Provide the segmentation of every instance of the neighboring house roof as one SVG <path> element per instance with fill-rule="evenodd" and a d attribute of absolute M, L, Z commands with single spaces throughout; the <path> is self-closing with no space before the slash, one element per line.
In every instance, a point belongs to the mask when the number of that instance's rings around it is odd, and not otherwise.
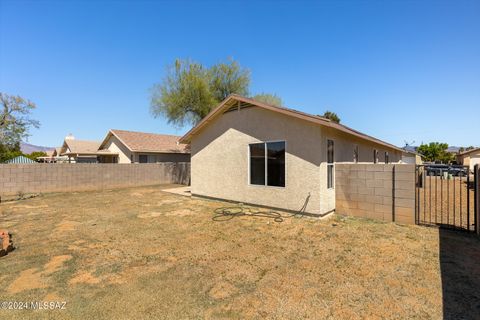
<path fill-rule="evenodd" d="M 63 148 L 62 149 L 67 148 L 70 150 L 68 151 L 62 152 L 62 155 L 65 154 L 93 155 L 96 154 L 99 148 L 100 142 L 95 141 L 91 141 L 71 139 L 65 139 Z"/>
<path fill-rule="evenodd" d="M 188 145 L 179 143 L 180 136 L 169 135 L 139 132 L 111 129 L 99 147 L 104 149 L 106 142 L 111 138 L 109 137 L 114 136 L 132 152 L 166 153 L 190 153 L 189 147 Z"/>
<path fill-rule="evenodd" d="M 413 155 L 422 157 L 423 156 L 419 153 L 415 151 L 409 150 L 405 148 L 402 148 L 403 152 L 410 155 Z"/>
<path fill-rule="evenodd" d="M 467 155 L 471 153 L 480 152 L 480 148 L 473 148 L 475 149 L 468 150 L 458 154 L 459 156 L 463 156 Z"/>
<path fill-rule="evenodd" d="M 36 163 L 36 162 L 26 157 L 22 156 L 18 156 L 16 157 L 5 162 L 5 163 L 10 164 L 19 164 L 32 163 Z"/>
<path fill-rule="evenodd" d="M 336 129 L 351 135 L 400 151 L 405 153 L 405 150 L 388 143 L 365 134 L 341 124 L 336 123 L 324 117 L 310 114 L 288 108 L 275 106 L 267 104 L 248 98 L 233 94 L 228 97 L 199 122 L 200 123 L 184 135 L 180 140 L 181 143 L 189 143 L 194 135 L 217 116 L 230 109 L 254 107 L 260 107 L 271 111 L 280 113 L 310 122 L 320 125 Z"/>
<path fill-rule="evenodd" d="M 55 156 L 60 156 L 61 151 L 62 147 L 56 147 L 54 150 L 52 155 Z"/>
<path fill-rule="evenodd" d="M 53 149 L 45 151 L 46 155 L 46 157 L 53 157 L 53 155 L 55 151 L 55 149 Z"/>

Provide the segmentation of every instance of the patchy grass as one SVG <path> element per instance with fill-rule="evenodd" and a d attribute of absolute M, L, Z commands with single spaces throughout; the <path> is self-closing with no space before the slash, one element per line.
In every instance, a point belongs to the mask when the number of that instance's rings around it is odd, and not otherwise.
<path fill-rule="evenodd" d="M 3 286 L 0 301 L 67 301 L 67 309 L 51 311 L 0 310 L 0 316 L 16 319 L 35 318 L 116 318 L 218 319 L 235 318 L 400 319 L 473 318 L 478 317 L 480 277 L 479 270 L 480 240 L 463 234 L 449 233 L 442 237 L 438 229 L 399 225 L 363 219 L 338 217 L 326 220 L 295 216 L 280 211 L 284 222 L 275 222 L 272 218 L 244 216 L 213 220 L 215 210 L 232 204 L 188 198 L 163 192 L 159 186 L 98 192 L 48 194 L 37 198 L 0 205 L 0 226 L 12 232 L 16 250 L 0 259 L 0 282 Z"/>

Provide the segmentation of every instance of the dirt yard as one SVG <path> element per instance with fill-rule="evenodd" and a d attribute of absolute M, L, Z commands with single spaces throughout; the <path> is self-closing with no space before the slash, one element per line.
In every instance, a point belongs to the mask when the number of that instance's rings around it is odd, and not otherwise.
<path fill-rule="evenodd" d="M 162 192 L 156 187 L 62 194 L 50 194 L 27 200 L 0 204 L 0 227 L 12 232 L 16 250 L 0 258 L 0 301 L 67 301 L 66 310 L 0 310 L 0 317 L 12 319 L 63 319 L 67 318 L 104 319 L 158 318 L 167 319 L 364 319 L 478 319 L 480 312 L 480 240 L 474 236 L 424 227 L 399 225 L 355 218 L 334 217 L 328 221 L 279 212 L 280 218 L 247 216 L 227 217 L 218 214 L 219 210 L 232 204 L 197 199 Z"/>
<path fill-rule="evenodd" d="M 443 224 L 468 230 L 474 230 L 474 195 L 473 182 L 469 185 L 466 178 L 455 177 L 449 180 L 434 176 L 427 176 L 424 181 L 424 186 L 416 190 L 418 199 L 417 206 L 419 207 L 420 221 L 429 224 Z"/>

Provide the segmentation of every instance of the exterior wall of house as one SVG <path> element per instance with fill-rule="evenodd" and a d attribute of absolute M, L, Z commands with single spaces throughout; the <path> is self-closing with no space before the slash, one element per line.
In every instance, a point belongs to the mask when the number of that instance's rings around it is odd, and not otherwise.
<path fill-rule="evenodd" d="M 415 154 L 405 153 L 402 156 L 402 162 L 406 164 L 418 164 L 418 165 L 422 164 L 422 161 L 421 156 Z"/>
<path fill-rule="evenodd" d="M 127 163 L 131 163 L 131 157 L 130 159 L 132 153 L 130 151 L 118 138 L 112 135 L 111 135 L 109 139 L 107 141 L 104 148 L 109 150 L 113 153 L 118 153 L 118 163 L 124 164 Z"/>
<path fill-rule="evenodd" d="M 465 155 L 461 155 L 457 156 L 457 160 L 458 164 L 461 164 L 465 166 L 469 166 L 470 170 L 474 171 L 474 167 L 477 163 L 478 164 L 480 165 L 480 151 L 476 152 L 469 153 Z"/>
<path fill-rule="evenodd" d="M 156 153 L 136 152 L 132 152 L 116 137 L 112 135 L 107 141 L 105 145 L 105 149 L 107 149 L 114 153 L 118 153 L 118 163 L 140 163 L 139 156 L 142 155 L 147 155 L 148 157 L 149 163 L 174 162 L 190 162 L 190 154 L 166 153 Z"/>
<path fill-rule="evenodd" d="M 476 154 L 478 155 L 473 155 L 470 157 L 470 161 L 469 164 L 470 168 L 473 172 L 474 169 L 474 167 L 477 163 L 478 164 L 480 165 L 480 154 Z"/>
<path fill-rule="evenodd" d="M 353 162 L 353 152 L 355 144 L 359 146 L 359 162 L 373 162 L 373 149 L 379 149 L 379 160 L 383 163 L 385 147 L 349 135 L 330 128 L 323 127 L 298 119 L 260 108 L 252 107 L 228 112 L 216 118 L 194 136 L 191 142 L 192 170 L 191 182 L 192 194 L 297 211 L 304 207 L 305 212 L 316 214 L 323 214 L 335 209 L 335 189 L 327 189 L 327 139 L 334 139 L 335 147 L 335 162 Z M 249 143 L 280 141 L 286 141 L 286 166 L 285 188 L 249 185 Z M 389 150 L 391 163 L 401 161 L 401 151 Z"/>

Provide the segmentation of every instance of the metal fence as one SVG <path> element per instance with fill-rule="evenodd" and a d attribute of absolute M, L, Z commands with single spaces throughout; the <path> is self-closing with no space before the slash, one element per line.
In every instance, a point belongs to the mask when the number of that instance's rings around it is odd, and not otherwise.
<path fill-rule="evenodd" d="M 478 211 L 479 207 L 478 202 L 478 187 L 479 183 L 478 174 L 478 166 L 476 166 L 475 172 L 471 172 L 468 166 L 447 166 L 423 165 L 416 165 L 416 207 L 415 209 L 416 223 L 422 225 L 432 225 L 451 229 L 478 232 Z"/>

